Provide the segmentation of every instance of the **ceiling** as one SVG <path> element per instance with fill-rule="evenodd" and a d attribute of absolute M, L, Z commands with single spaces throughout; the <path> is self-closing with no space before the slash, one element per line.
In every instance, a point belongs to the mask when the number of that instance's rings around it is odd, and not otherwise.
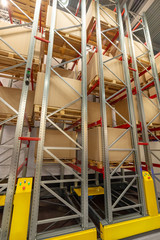
<path fill-rule="evenodd" d="M 155 50 L 155 51 L 160 52 L 160 0 L 155 0 L 154 2 L 146 12 L 146 16 L 147 18 L 150 31 L 153 44 L 153 46 Z"/>
<path fill-rule="evenodd" d="M 136 13 L 141 14 L 144 12 L 146 12 L 146 16 L 147 18 L 150 31 L 152 40 L 153 46 L 155 53 L 160 51 L 160 0 L 120 0 L 121 8 L 123 5 L 123 4 L 127 3 L 130 10 Z M 68 8 L 74 13 L 75 13 L 79 2 L 79 0 L 70 0 Z M 99 1 L 102 5 L 105 4 L 110 3 L 110 1 L 108 0 L 99 0 Z M 87 10 L 89 6 L 91 1 L 92 0 L 86 0 Z M 140 34 L 140 32 L 139 32 L 139 36 L 143 41 L 143 35 Z M 81 9 L 79 9 L 78 17 L 79 16 L 80 18 L 81 13 Z M 133 27 L 136 23 L 134 20 L 132 23 Z M 61 8 L 60 5 L 59 8 Z"/>

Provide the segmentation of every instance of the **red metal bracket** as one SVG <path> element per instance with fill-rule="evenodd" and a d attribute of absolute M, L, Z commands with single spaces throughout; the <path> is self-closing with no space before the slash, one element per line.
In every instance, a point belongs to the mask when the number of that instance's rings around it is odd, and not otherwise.
<path fill-rule="evenodd" d="M 40 141 L 41 139 L 37 137 L 19 137 L 18 139 L 22 141 Z"/>
<path fill-rule="evenodd" d="M 68 127 L 63 130 L 66 131 L 74 127 L 75 127 L 80 124 L 81 120 L 81 119 L 75 122 L 75 123 Z"/>
<path fill-rule="evenodd" d="M 132 31 L 136 30 L 140 25 L 142 22 L 142 18 L 137 25 L 132 29 Z"/>
<path fill-rule="evenodd" d="M 9 19 L 10 17 L 10 23 L 13 24 L 12 15 L 11 16 L 11 11 L 8 7 Z"/>
<path fill-rule="evenodd" d="M 88 90 L 87 95 L 91 95 L 90 94 L 97 86 L 99 86 L 99 80 Z"/>
<path fill-rule="evenodd" d="M 140 142 L 138 142 L 138 145 L 146 145 L 144 146 L 150 145 L 148 143 Z"/>
<path fill-rule="evenodd" d="M 97 172 L 104 174 L 104 167 L 101 169 L 95 166 L 92 166 L 88 164 L 88 168 L 89 168 Z"/>
<path fill-rule="evenodd" d="M 118 128 L 127 129 L 131 126 L 128 124 L 124 124 L 120 125 L 113 128 Z"/>
<path fill-rule="evenodd" d="M 50 43 L 50 41 L 36 36 L 34 36 L 35 38 L 36 39 L 46 43 Z"/>
<path fill-rule="evenodd" d="M 137 71 L 137 70 L 130 67 L 128 67 L 129 69 L 135 72 Z"/>
<path fill-rule="evenodd" d="M 96 20 L 95 20 L 90 32 L 88 35 L 87 40 L 87 44 L 96 26 Z"/>
<path fill-rule="evenodd" d="M 102 120 L 101 119 L 93 123 L 89 124 L 88 123 L 88 128 L 91 128 L 99 125 L 102 126 Z"/>
<path fill-rule="evenodd" d="M 148 98 L 153 99 L 157 97 L 157 94 L 155 94 L 153 95 Z"/>
<path fill-rule="evenodd" d="M 80 173 L 81 173 L 81 168 L 80 167 L 76 165 L 71 163 L 67 163 L 67 165 L 75 170 Z"/>
<path fill-rule="evenodd" d="M 75 15 L 76 17 L 78 14 L 81 3 L 81 0 L 79 0 L 79 2 Z"/>

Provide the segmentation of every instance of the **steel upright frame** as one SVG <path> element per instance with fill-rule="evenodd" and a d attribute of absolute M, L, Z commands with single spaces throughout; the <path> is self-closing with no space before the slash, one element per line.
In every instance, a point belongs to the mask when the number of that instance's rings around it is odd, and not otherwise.
<path fill-rule="evenodd" d="M 9 47 L 24 60 L 24 64 L 26 65 L 25 69 L 24 78 L 21 96 L 19 108 L 19 112 L 15 111 L 18 116 L 19 117 L 15 116 L 13 117 L 17 117 L 17 121 L 14 140 L 12 156 L 11 160 L 11 164 L 8 181 L 7 188 L 5 205 L 3 213 L 1 228 L 1 230 L 0 239 L 7 240 L 9 236 L 9 232 L 12 212 L 13 200 L 15 189 L 17 174 L 19 160 L 20 148 L 21 142 L 19 138 L 22 136 L 23 125 L 24 121 L 25 111 L 30 80 L 31 74 L 30 76 L 30 71 L 32 68 L 32 64 L 34 55 L 35 41 L 36 41 L 35 37 L 37 33 L 39 16 L 41 4 L 41 0 L 37 0 L 36 2 L 34 18 L 33 20 L 28 16 L 27 16 L 30 20 L 33 25 L 32 26 L 32 31 L 30 44 L 28 53 L 28 57 L 27 60 L 25 59 L 17 52 L 10 46 Z M 12 0 L 8 0 L 12 3 L 24 14 L 26 15 Z M 17 67 L 15 66 L 9 68 L 12 68 L 10 69 Z M 8 121 L 7 119 L 3 124 Z M 3 41 L 2 37 L 0 40 Z M 3 71 L 4 71 L 8 69 L 4 69 Z M 15 112 L 13 108 L 12 110 Z M 7 105 L 6 101 L 5 104 Z M 1 100 L 4 102 L 2 99 Z"/>
<path fill-rule="evenodd" d="M 115 109 L 114 111 L 128 123 L 130 127 L 109 146 L 108 144 L 107 127 L 106 108 L 106 104 L 112 109 L 114 108 L 109 104 L 109 100 L 116 94 L 114 94 L 106 99 L 105 95 L 104 82 L 103 67 L 105 67 L 112 72 L 107 65 L 107 61 L 103 61 L 102 56 L 102 52 L 101 35 L 107 39 L 109 39 L 104 35 L 105 31 L 111 30 L 109 29 L 101 31 L 100 16 L 100 8 L 104 12 L 103 6 L 99 6 L 99 0 L 96 0 L 97 22 L 97 34 L 98 56 L 98 64 L 100 83 L 100 102 L 101 106 L 102 126 L 101 130 L 102 144 L 102 153 L 104 168 L 104 178 L 105 212 L 105 220 L 106 224 L 111 224 L 117 221 L 122 221 L 137 217 L 132 215 L 125 216 L 125 215 L 118 219 L 114 218 L 113 214 L 119 211 L 130 209 L 134 209 L 139 208 L 137 216 L 145 216 L 146 214 L 145 200 L 144 196 L 142 176 L 139 151 L 138 144 L 138 140 L 136 124 L 134 110 L 131 85 L 130 82 L 130 76 L 129 72 L 127 55 L 124 40 L 124 33 L 120 5 L 118 0 L 112 2 L 116 5 L 117 17 L 118 21 L 116 24 L 119 31 L 119 39 L 121 47 L 121 50 L 117 47 L 122 53 L 116 57 L 114 57 L 110 60 L 117 58 L 122 57 L 123 70 L 125 82 L 117 76 L 118 79 L 124 84 L 124 88 L 118 91 L 122 91 L 125 89 L 127 93 L 128 108 L 130 120 L 129 122 L 119 113 Z M 130 180 L 125 189 L 121 192 L 119 196 L 113 204 L 112 199 L 112 187 L 111 182 L 115 179 L 124 179 L 124 175 L 121 176 L 119 172 L 117 176 L 118 171 L 122 165 L 128 158 L 132 153 L 134 156 L 135 169 L 135 174 L 131 174 L 129 177 L 126 173 L 125 178 Z M 125 135 L 129 131 L 131 132 L 132 144 L 132 149 L 128 149 L 129 152 L 129 153 L 115 169 L 111 170 L 109 166 L 109 151 L 118 151 L 120 150 L 111 148 L 117 141 Z M 135 182 L 136 181 L 137 185 L 138 199 L 138 203 L 131 205 L 119 207 L 116 208 L 116 206 L 125 194 L 129 189 Z M 106 13 L 108 17 L 113 18 L 107 13 Z M 115 47 L 115 44 L 110 41 Z M 127 149 L 120 149 L 126 151 Z"/>
<path fill-rule="evenodd" d="M 15 49 L 13 45 L 11 45 L 7 42 L 1 37 L 0 38 L 0 42 L 1 42 L 4 44 L 20 58 L 22 62 L 17 64 L 6 67 L 2 69 L 0 69 L 0 73 L 4 74 L 10 70 L 15 70 L 16 73 L 17 69 L 18 68 L 24 66 L 27 64 L 27 59 L 18 52 Z M 5 166 L 6 162 L 11 158 L 12 154 L 9 155 L 10 156 L 5 157 L 6 153 L 8 155 L 9 151 L 12 150 L 13 147 L 14 146 L 8 143 L 14 139 L 13 138 L 9 139 L 8 139 L 0 145 L 0 147 L 4 148 L 5 150 L 0 153 L 1 158 L 4 160 L 0 161 L 0 166 Z M 10 124 L 11 121 L 16 121 L 16 120 L 18 116 L 18 111 L 5 100 L 1 97 L 0 98 L 0 102 L 9 108 L 14 112 L 13 116 L 9 117 L 8 117 L 0 122 L 0 126 L 3 128 L 5 128 L 5 124 Z M 1 26 L 0 30 L 4 30 L 7 32 L 8 29 L 19 28 L 26 26 L 32 25 L 33 21 L 26 13 L 25 16 L 32 22 L 21 24 L 11 24 L 10 26 L 2 27 Z M 25 149 L 24 147 L 23 149 L 25 152 L 25 156 L 24 161 L 22 165 L 20 167 L 20 171 L 18 171 L 19 173 L 23 170 L 22 176 L 23 174 L 24 178 L 26 176 L 27 162 L 26 163 L 25 159 L 28 159 L 28 144 Z M 17 8 L 24 14 L 24 11 L 16 4 L 11 0 L 7 0 L 11 3 L 9 4 L 15 4 L 13 5 Z M 1 181 L 3 181 L 7 179 L 8 177 L 8 173 L 5 177 L 1 178 Z M 12 77 L 10 77 L 11 79 L 8 87 L 12 87 Z M 31 132 L 31 130 L 29 126 L 27 135 L 29 136 Z M 3 183 L 1 190 L 0 188 L 0 192 L 4 191 L 4 185 Z M 28 120 L 27 123 L 29 125 Z M 7 183 L 6 186 L 7 188 Z M 1 187 L 1 183 L 0 185 Z"/>
<path fill-rule="evenodd" d="M 132 59 L 132 67 L 136 70 L 133 74 L 135 86 L 136 86 L 137 94 L 137 99 L 139 114 L 142 125 L 142 141 L 146 144 L 142 146 L 144 147 L 145 160 L 148 170 L 152 176 L 153 179 L 155 184 L 155 190 L 157 194 L 157 202 L 158 200 L 158 194 L 156 188 L 156 179 L 159 183 L 160 181 L 157 173 L 154 173 L 154 169 L 152 161 L 152 154 L 159 162 L 160 160 L 158 157 L 155 153 L 152 152 L 157 151 L 159 150 L 157 149 L 151 149 L 149 145 L 149 134 L 153 136 L 158 142 L 159 140 L 153 132 L 148 129 L 154 120 L 158 117 L 159 117 L 160 111 L 160 89 L 159 78 L 154 57 L 153 48 L 152 46 L 150 34 L 146 17 L 144 12 L 142 16 L 134 14 L 127 9 L 127 5 L 126 3 L 124 7 L 125 9 L 125 18 L 127 26 L 127 30 L 129 34 L 129 38 L 130 48 Z M 146 46 L 146 53 L 145 51 L 143 55 L 148 55 L 152 71 L 152 75 L 150 72 L 150 74 L 153 79 L 146 84 L 141 87 L 139 79 L 138 67 L 138 63 L 143 67 L 146 72 L 149 72 L 146 68 L 138 59 L 139 58 L 135 56 L 134 41 L 135 34 L 139 31 L 143 31 L 144 33 L 145 40 L 146 44 L 143 45 Z M 149 123 L 146 123 L 145 115 L 142 96 L 146 98 L 152 103 L 154 107 L 158 108 L 158 114 L 157 114 L 151 119 Z M 154 84 L 157 96 L 157 105 L 143 92 L 143 88 L 144 90 L 150 83 Z M 132 30 L 130 19 L 131 16 L 138 19 L 139 20 L 139 25 L 140 27 L 135 30 L 136 31 Z M 140 43 L 142 41 L 136 37 L 136 40 L 139 40 Z M 159 208 L 159 203 L 158 205 L 158 210 Z"/>
<path fill-rule="evenodd" d="M 70 26 L 69 28 L 75 28 L 81 26 L 81 53 L 76 50 L 78 57 L 74 59 L 62 63 L 52 67 L 51 63 L 53 50 L 53 46 L 55 34 L 57 34 L 61 38 L 75 50 L 73 46 L 58 32 L 59 30 L 55 28 L 56 20 L 57 4 L 61 1 L 57 0 L 53 1 L 51 20 L 49 39 L 46 66 L 42 104 L 42 109 L 41 114 L 39 135 L 40 141 L 38 142 L 37 155 L 35 177 L 34 182 L 33 197 L 31 209 L 31 217 L 29 231 L 29 240 L 38 239 L 42 239 L 56 236 L 74 232 L 84 230 L 89 228 L 88 217 L 88 155 L 87 118 L 87 91 L 86 68 L 86 1 L 84 0 L 81 1 L 81 22 L 77 17 L 73 15 L 67 7 L 64 8 L 77 20 L 78 25 Z M 79 144 L 73 139 L 61 128 L 52 120 L 49 118 L 56 113 L 70 106 L 77 101 L 82 101 L 81 107 L 82 109 L 82 122 L 81 120 L 82 128 L 82 145 Z M 53 112 L 48 115 L 47 112 L 48 99 L 51 71 L 59 77 L 59 81 L 63 81 L 77 93 L 78 97 L 77 99 L 67 104 L 61 108 Z M 43 188 L 67 207 L 75 214 L 60 217 L 41 220 L 38 220 L 40 193 L 41 188 Z M 56 179 L 52 180 L 44 181 L 41 180 L 42 167 L 43 163 L 43 153 L 44 151 L 48 153 L 52 159 L 56 159 L 61 166 L 65 169 L 69 170 L 76 178 L 67 180 L 63 178 L 63 173 L 60 180 Z M 68 83 L 65 80 L 62 76 L 56 72 L 56 68 L 65 65 L 66 63 L 73 62 L 78 59 L 81 59 L 82 63 L 82 92 L 81 94 Z M 65 182 L 80 182 L 82 194 L 81 199 L 81 211 L 77 210 L 76 207 L 71 205 L 71 203 L 63 199 L 60 195 L 55 192 L 49 184 L 59 183 L 61 188 Z M 44 147 L 46 124 L 47 120 L 49 122 L 66 137 L 75 144 L 76 148 L 56 147 Z M 70 166 L 66 164 L 60 159 L 51 152 L 52 149 L 71 150 L 82 150 L 81 175 L 80 177 Z M 64 229 L 59 229 L 37 233 L 37 226 L 40 224 L 49 224 L 53 225 L 54 222 L 66 221 L 70 219 L 77 219 L 75 218 L 81 219 L 80 224 L 69 227 Z M 64 31 L 61 28 L 60 31 Z M 60 4 L 63 5 L 62 1 Z M 65 30 L 68 28 L 63 28 Z"/>

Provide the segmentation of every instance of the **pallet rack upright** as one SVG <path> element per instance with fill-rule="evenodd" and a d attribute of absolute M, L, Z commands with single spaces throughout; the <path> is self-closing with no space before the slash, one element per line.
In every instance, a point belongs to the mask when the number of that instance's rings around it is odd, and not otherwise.
<path fill-rule="evenodd" d="M 34 18 L 33 20 L 16 4 L 11 0 L 9 1 L 23 14 L 27 17 L 32 25 L 32 31 L 30 43 L 27 60 L 16 51 L 15 51 L 13 47 L 9 46 L 8 47 L 12 49 L 12 51 L 16 53 L 24 62 L 23 62 L 17 66 L 16 65 L 5 69 L 2 69 L 1 72 L 2 72 L 21 66 L 25 65 L 25 68 L 23 84 L 20 102 L 19 109 L 18 113 L 14 108 L 13 108 L 1 99 L 1 101 L 14 111 L 17 114 L 15 115 L 9 119 L 8 119 L 3 122 L 1 122 L 1 125 L 17 117 L 17 121 L 16 125 L 15 136 L 13 146 L 11 161 L 10 169 L 8 179 L 5 204 L 3 214 L 1 228 L 0 239 L 8 239 L 9 235 L 10 226 L 12 213 L 14 195 L 16 183 L 19 164 L 19 159 L 21 143 L 22 133 L 25 116 L 25 111 L 29 86 L 31 78 L 31 72 L 34 54 L 35 42 L 36 41 L 35 37 L 37 34 L 39 15 L 40 14 L 41 0 L 37 0 L 36 2 Z M 4 42 L 2 38 L 0 40 L 6 44 L 8 43 Z M 19 23 L 18 27 L 22 27 Z M 17 26 L 11 26 L 11 28 L 13 27 L 17 27 Z M 24 24 L 28 26 L 28 23 Z M 28 140 L 31 137 L 27 137 Z M 24 164 L 22 167 L 23 168 Z"/>
<path fill-rule="evenodd" d="M 159 182 L 158 173 L 154 173 L 154 169 L 153 157 L 160 161 L 159 157 L 153 151 L 158 152 L 158 149 L 151 149 L 149 142 L 150 136 L 153 136 L 154 139 L 159 142 L 159 140 L 156 135 L 152 131 L 151 126 L 155 119 L 159 118 L 160 112 L 160 88 L 159 79 L 156 66 L 151 39 L 148 25 L 145 13 L 142 15 L 138 15 L 134 14 L 127 9 L 127 3 L 124 7 L 125 11 L 125 21 L 127 25 L 127 29 L 129 38 L 130 47 L 130 51 L 132 59 L 132 67 L 136 70 L 133 74 L 134 81 L 137 92 L 137 101 L 140 119 L 142 126 L 142 144 L 144 148 L 145 163 L 149 172 L 154 180 L 156 193 L 157 193 L 156 186 L 156 180 Z M 136 35 L 139 31 L 144 33 L 145 44 L 142 45 L 145 46 L 146 50 L 142 55 L 149 55 L 149 62 L 151 67 L 152 73 L 138 60 L 139 56 L 136 57 L 135 54 L 134 38 L 141 43 L 143 42 Z M 146 122 L 143 102 L 143 98 L 146 98 L 152 103 L 153 107 L 158 109 L 158 113 L 151 119 L 149 123 Z M 146 73 L 150 74 L 151 80 L 142 86 L 140 84 L 138 68 L 139 63 L 143 68 Z M 144 89 L 148 89 L 149 86 L 154 86 L 156 91 L 157 103 L 153 102 L 151 98 L 148 97 L 146 93 L 144 93 Z M 131 21 L 131 17 L 138 20 L 139 27 L 135 30 L 132 30 Z M 158 194 L 157 196 L 157 202 L 158 200 Z M 158 207 L 159 209 L 159 204 Z"/>
<path fill-rule="evenodd" d="M 46 69 L 43 94 L 39 136 L 40 141 L 38 142 L 36 166 L 34 183 L 33 196 L 31 210 L 31 217 L 29 231 L 29 239 L 42 239 L 76 232 L 88 229 L 92 226 L 89 222 L 88 217 L 88 151 L 87 124 L 87 93 L 86 70 L 86 0 L 81 0 L 81 20 L 78 19 L 68 8 L 64 6 L 65 10 L 71 14 L 77 20 L 77 25 L 56 29 L 56 16 L 58 3 L 63 6 L 62 2 L 58 0 L 53 0 L 51 19 L 48 48 L 47 54 Z M 50 118 L 60 111 L 69 107 L 77 101 L 81 101 L 82 118 L 81 122 L 82 140 L 82 144 L 80 145 L 52 120 Z M 51 74 L 52 72 L 59 77 L 59 81 L 64 81 L 73 91 L 77 93 L 77 99 L 56 110 L 49 114 L 47 113 L 48 99 L 49 87 Z M 70 210 L 62 216 L 55 217 L 54 212 L 52 218 L 39 220 L 39 207 L 41 195 L 40 192 L 42 188 L 62 204 Z M 74 175 L 75 179 L 63 179 L 61 175 L 61 179 L 47 180 L 43 181 L 41 178 L 43 162 L 43 153 L 44 151 L 50 155 L 51 159 L 55 159 L 63 168 L 69 170 Z M 82 93 L 80 93 L 64 79 L 61 75 L 57 73 L 56 68 L 61 67 L 68 63 L 76 61 L 76 60 L 81 59 L 82 65 L 82 82 L 81 80 Z M 55 35 L 57 35 L 70 46 L 73 50 L 77 52 L 78 57 L 61 63 L 54 66 L 51 65 L 52 55 L 54 52 L 54 44 Z M 60 132 L 73 143 L 75 144 L 75 147 L 54 147 L 44 146 L 46 126 L 46 122 L 49 122 L 54 128 Z M 60 193 L 53 189 L 53 184 L 57 184 L 62 187 L 66 183 L 71 183 L 74 182 L 79 182 L 81 186 L 81 205 L 80 209 L 77 209 L 70 199 L 62 197 Z M 54 154 L 51 151 L 56 149 L 73 151 L 77 150 L 81 152 L 82 159 L 81 164 L 81 175 L 78 175 L 70 166 L 66 164 Z M 75 49 L 68 40 L 67 40 L 58 32 L 72 28 L 79 28 L 81 25 L 81 52 Z M 52 228 L 55 222 L 67 221 L 72 219 L 80 220 L 77 225 L 72 225 L 65 228 Z M 38 232 L 37 227 L 48 223 L 46 229 L 52 229 L 49 231 Z"/>
<path fill-rule="evenodd" d="M 119 221 L 123 221 L 141 216 L 145 216 L 146 212 L 145 201 L 143 189 L 143 182 L 141 170 L 137 131 L 135 119 L 134 109 L 132 95 L 132 91 L 130 81 L 130 75 L 129 71 L 127 55 L 124 40 L 124 33 L 121 13 L 120 4 L 118 0 L 111 2 L 116 6 L 117 18 L 118 20 L 116 24 L 119 32 L 119 38 L 121 49 L 117 48 L 121 53 L 119 55 L 114 57 L 107 61 L 103 62 L 102 55 L 102 45 L 101 40 L 102 36 L 106 38 L 112 45 L 116 47 L 116 45 L 104 34 L 108 31 L 110 31 L 114 28 L 109 28 L 105 30 L 101 31 L 100 14 L 100 8 L 109 18 L 114 19 L 107 13 L 106 13 L 102 6 L 99 5 L 99 0 L 96 0 L 97 22 L 97 28 L 96 26 L 97 34 L 98 56 L 99 73 L 100 83 L 100 102 L 101 106 L 102 126 L 101 130 L 102 144 L 102 151 L 104 170 L 104 186 L 105 208 L 105 217 L 104 224 L 111 224 Z M 117 93 L 114 93 L 113 95 L 106 98 L 105 93 L 104 82 L 103 67 L 105 67 L 112 72 L 107 65 L 107 62 L 120 57 L 122 58 L 123 71 L 124 75 L 124 81 L 117 76 L 117 78 L 123 83 L 124 87 L 117 92 L 119 93 L 125 90 L 127 94 L 128 108 L 130 120 L 129 122 L 118 112 L 115 110 L 109 102 Z M 129 124 L 129 128 L 110 145 L 108 145 L 107 126 L 106 108 L 106 104 L 112 109 L 128 124 Z M 109 151 L 127 151 L 129 152 L 123 160 L 114 169 L 110 169 L 109 158 Z M 116 207 L 117 205 L 123 197 L 133 185 L 136 186 L 138 197 L 137 201 L 127 204 L 127 202 L 125 206 Z M 128 132 L 129 130 L 131 134 L 132 144 L 132 149 L 113 149 L 113 145 Z M 122 189 L 115 201 L 113 200 L 112 193 L 113 181 L 123 179 L 125 178 L 126 181 L 129 181 L 125 188 Z M 131 155 L 133 156 L 134 160 L 135 172 L 131 172 L 131 174 L 124 170 L 122 176 L 119 170 L 120 168 Z M 126 214 L 117 218 L 115 214 L 121 212 L 125 210 L 130 210 L 134 210 L 134 213 Z"/>

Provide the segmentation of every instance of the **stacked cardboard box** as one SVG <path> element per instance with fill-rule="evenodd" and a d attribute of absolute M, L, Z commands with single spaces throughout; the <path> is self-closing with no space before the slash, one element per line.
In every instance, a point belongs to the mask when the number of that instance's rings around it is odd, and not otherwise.
<path fill-rule="evenodd" d="M 58 76 L 54 75 L 50 78 L 49 96 L 48 99 L 48 107 L 55 107 L 60 108 L 73 101 L 79 98 L 80 96 L 68 85 L 61 79 Z M 39 72 L 37 78 L 37 84 L 35 94 L 34 105 L 41 105 L 42 103 L 43 92 L 44 86 L 45 73 Z M 81 81 L 80 81 L 66 77 L 64 77 L 64 80 L 73 87 L 77 91 L 81 94 Z M 77 110 L 81 111 L 81 102 L 80 100 L 67 108 Z"/>
<path fill-rule="evenodd" d="M 32 30 L 31 28 L 23 27 L 13 27 L 15 28 L 2 29 L 1 32 L 1 36 L 2 40 L 0 42 L 0 69 L 6 69 L 4 73 L 8 75 L 12 75 L 19 80 L 19 77 L 22 81 L 24 75 L 25 69 L 25 64 L 18 66 L 15 68 L 10 68 L 11 66 L 15 66 L 15 65 L 24 63 L 24 60 L 20 57 L 22 56 L 27 60 L 30 43 L 31 36 Z M 40 41 L 36 40 L 34 51 L 33 64 L 33 79 L 36 80 L 38 70 L 39 72 L 41 65 L 43 61 L 44 54 L 43 45 Z M 13 26 L 15 26 L 7 22 L 0 21 L 0 28 L 4 28 Z M 42 35 L 41 33 L 37 33 L 38 38 L 39 37 L 43 36 Z"/>
<path fill-rule="evenodd" d="M 145 53 L 147 52 L 147 48 L 141 43 L 138 41 L 136 41 L 134 40 L 135 55 L 138 59 L 143 64 L 146 66 L 147 65 L 149 65 L 149 56 L 148 54 L 144 54 Z M 124 37 L 124 40 L 126 48 L 127 55 L 129 56 L 131 55 L 130 52 L 130 48 L 129 41 L 128 37 Z M 116 56 L 122 53 L 117 49 L 116 50 L 114 56 Z M 118 46 L 121 50 L 120 44 L 119 42 Z M 142 56 L 141 56 L 142 54 L 144 55 Z"/>
<path fill-rule="evenodd" d="M 95 127 L 97 128 L 89 129 L 88 134 L 88 159 L 97 162 L 101 162 L 101 164 L 103 160 L 102 157 L 102 146 L 101 131 L 101 127 Z M 110 151 L 109 152 L 109 162 L 112 163 L 119 163 L 128 155 L 130 151 L 124 151 L 124 149 L 131 149 L 132 147 L 131 140 L 131 136 L 130 132 L 127 132 L 123 137 L 112 146 L 112 148 L 120 150 L 118 151 L 114 151 L 116 150 Z M 123 129 L 113 128 L 109 128 L 107 129 L 108 139 L 108 145 L 110 145 L 120 136 L 127 130 Z M 131 155 L 126 161 L 126 163 L 134 161 L 133 160 L 133 156 Z"/>
<path fill-rule="evenodd" d="M 118 31 L 116 21 L 117 23 L 117 14 L 113 11 L 103 6 L 103 10 L 101 9 L 100 8 L 100 13 L 101 29 L 104 30 L 111 28 L 113 29 L 104 33 L 108 38 L 113 39 L 113 38 L 117 32 Z M 89 36 L 96 20 L 96 6 L 95 1 L 91 1 L 91 3 L 87 12 L 87 36 Z M 97 45 L 96 40 L 96 28 L 95 28 L 91 35 L 90 40 L 89 38 L 89 43 L 96 46 Z M 105 48 L 106 48 L 107 44 L 109 44 L 109 42 L 106 38 L 102 36 L 102 47 Z"/>
<path fill-rule="evenodd" d="M 104 65 L 103 69 L 104 79 L 107 83 L 108 82 L 115 84 L 119 84 L 123 85 L 123 83 L 118 79 L 121 79 L 124 83 L 124 76 L 123 71 L 122 62 L 117 59 L 110 60 L 112 59 L 112 57 L 104 56 L 103 54 L 103 62 L 107 61 L 109 61 L 104 64 L 108 67 L 107 69 Z M 88 84 L 99 75 L 98 72 L 98 56 L 96 52 L 91 59 L 88 65 L 87 66 L 87 82 Z M 93 53 L 88 53 L 90 59 Z M 116 74 L 118 77 L 118 78 L 115 76 Z"/>
<path fill-rule="evenodd" d="M 157 99 L 152 99 L 152 100 L 154 104 L 148 99 L 145 97 L 143 97 L 143 102 L 145 115 L 146 121 L 147 123 L 151 121 L 158 113 L 159 112 L 157 107 L 154 105 L 157 105 Z M 127 99 L 124 99 L 115 104 L 115 108 L 125 119 L 129 121 L 129 113 L 128 108 Z M 136 96 L 133 96 L 133 98 L 134 108 L 136 121 L 137 123 L 140 122 L 139 114 L 138 111 L 138 107 L 137 100 Z M 125 122 L 118 114 L 116 117 L 117 121 L 117 125 L 120 125 L 125 123 Z M 153 123 L 160 124 L 160 116 L 158 116 L 153 122 Z"/>
<path fill-rule="evenodd" d="M 4 41 L 20 54 L 25 57 L 29 54 L 28 53 L 30 42 L 31 34 L 32 30 L 31 28 L 23 27 L 14 27 L 16 28 L 5 29 L 1 30 L 1 36 Z M 35 62 L 36 60 L 38 63 L 41 56 L 41 41 L 36 41 L 34 55 Z M 0 51 L 3 52 L 5 52 L 9 54 L 14 54 L 16 58 L 19 58 L 19 56 L 10 48 L 4 43 L 1 41 L 0 47 Z M 0 28 L 4 27 L 8 27 L 12 25 L 11 23 L 0 21 Z M 41 35 L 42 34 L 38 33 L 38 36 L 41 37 Z"/>
<path fill-rule="evenodd" d="M 81 19 L 77 17 L 78 21 L 77 19 L 67 12 L 62 10 L 57 9 L 56 14 L 56 23 L 55 28 L 77 51 L 80 51 L 81 47 L 81 26 L 76 27 L 76 26 L 81 24 Z M 68 60 L 72 58 L 77 57 L 77 52 L 63 39 L 57 34 L 56 33 L 54 39 L 53 56 L 55 57 L 63 59 Z M 47 28 L 50 28 L 51 20 L 52 7 L 48 5 L 47 13 L 46 24 Z M 46 39 L 49 39 L 49 32 L 50 31 L 46 30 Z M 47 50 L 48 45 L 46 43 L 45 45 L 45 52 L 46 54 Z M 71 26 L 75 26 L 74 28 L 70 28 Z"/>
<path fill-rule="evenodd" d="M 75 143 L 74 143 L 62 133 L 60 131 L 52 129 L 46 129 L 44 147 L 63 147 L 74 148 L 76 147 Z M 50 149 L 49 151 L 53 154 L 58 158 L 62 160 L 74 160 L 76 157 L 76 150 L 68 150 L 70 149 L 64 150 L 56 150 Z M 49 162 L 55 162 L 55 159 L 46 152 L 44 151 L 43 159 L 47 160 L 45 159 L 52 160 Z M 70 131 L 66 132 L 75 142 L 76 140 L 76 132 L 74 131 Z M 35 152 L 35 158 L 37 158 L 37 151 L 38 143 L 36 143 Z M 39 134 L 39 129 L 37 129 L 37 137 Z"/>
<path fill-rule="evenodd" d="M 94 123 L 100 120 L 101 116 L 100 109 L 100 103 L 94 102 L 88 102 L 88 122 L 89 124 Z M 108 106 L 106 106 L 107 123 L 108 126 L 112 126 L 112 109 Z"/>
<path fill-rule="evenodd" d="M 19 110 L 19 106 L 21 95 L 21 89 L 13 88 L 9 88 L 0 86 L 0 97 L 4 100 L 16 110 L 18 111 Z M 29 91 L 28 94 L 27 102 L 26 107 L 26 113 L 27 115 L 29 120 L 31 121 L 33 112 L 33 107 L 34 95 L 34 91 Z M 16 113 L 8 107 L 1 101 L 0 102 L 0 118 L 3 119 L 16 115 Z"/>

